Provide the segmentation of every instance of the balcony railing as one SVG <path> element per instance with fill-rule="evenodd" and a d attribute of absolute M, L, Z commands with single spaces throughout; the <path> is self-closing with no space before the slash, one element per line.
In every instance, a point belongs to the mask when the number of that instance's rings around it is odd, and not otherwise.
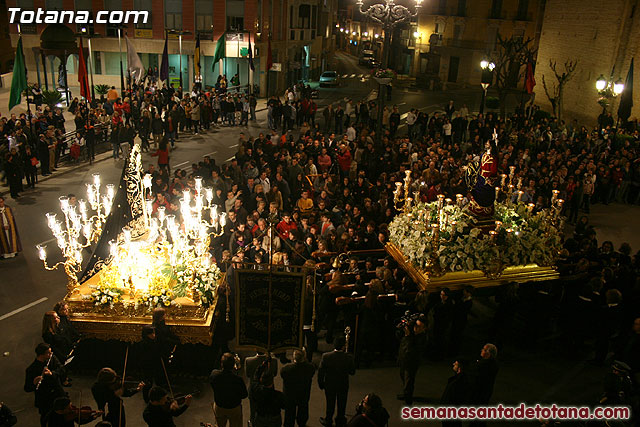
<path fill-rule="evenodd" d="M 464 49 L 475 50 L 486 50 L 486 42 L 474 40 L 457 39 L 449 38 L 442 38 L 442 45 L 448 47 L 452 47 Z"/>

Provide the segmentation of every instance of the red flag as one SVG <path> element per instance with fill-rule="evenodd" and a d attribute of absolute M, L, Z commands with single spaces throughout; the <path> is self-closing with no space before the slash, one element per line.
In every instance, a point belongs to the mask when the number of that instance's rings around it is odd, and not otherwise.
<path fill-rule="evenodd" d="M 534 86 L 537 84 L 536 83 L 534 75 L 533 64 L 530 60 L 527 64 L 527 68 L 525 84 L 526 89 L 529 95 L 533 93 Z"/>
<path fill-rule="evenodd" d="M 267 71 L 271 70 L 271 69 L 273 65 L 272 53 L 271 46 L 271 40 L 269 36 L 268 41 L 268 45 L 267 60 L 266 67 Z"/>
<path fill-rule="evenodd" d="M 91 100 L 91 93 L 89 85 L 88 78 L 87 69 L 84 57 L 82 38 L 80 36 L 79 58 L 78 81 L 80 85 L 80 95 L 90 102 Z"/>

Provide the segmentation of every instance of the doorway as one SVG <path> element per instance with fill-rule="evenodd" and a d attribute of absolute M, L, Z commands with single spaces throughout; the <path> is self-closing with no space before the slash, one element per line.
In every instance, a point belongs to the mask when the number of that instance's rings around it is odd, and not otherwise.
<path fill-rule="evenodd" d="M 447 81 L 451 83 L 455 83 L 457 80 L 459 69 L 460 58 L 458 57 L 451 56 L 449 64 L 448 77 Z"/>

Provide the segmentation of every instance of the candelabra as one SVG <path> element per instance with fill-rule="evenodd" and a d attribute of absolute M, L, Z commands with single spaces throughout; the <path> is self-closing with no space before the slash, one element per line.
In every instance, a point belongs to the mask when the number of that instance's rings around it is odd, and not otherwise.
<path fill-rule="evenodd" d="M 87 192 L 90 208 L 96 212 L 90 217 L 86 200 L 77 200 L 77 205 L 72 205 L 70 199 L 65 196 L 59 197 L 60 206 L 64 217 L 64 221 L 56 220 L 57 214 L 53 212 L 46 213 L 47 223 L 55 239 L 64 259 L 52 266 L 47 265 L 47 258 L 46 245 L 42 244 L 36 246 L 40 257 L 46 270 L 54 270 L 59 267 L 63 267 L 68 277 L 68 293 L 77 291 L 78 280 L 77 275 L 81 268 L 82 260 L 82 249 L 89 246 L 98 239 L 102 231 L 102 227 L 110 211 L 114 195 L 114 185 L 106 185 L 106 194 L 100 194 L 100 178 L 98 174 L 93 174 L 93 184 L 87 184 Z"/>
<path fill-rule="evenodd" d="M 410 214 L 411 204 L 413 200 L 409 195 L 410 194 L 411 180 L 411 171 L 407 170 L 405 173 L 404 184 L 400 182 L 396 182 L 396 189 L 394 193 L 394 206 L 396 210 L 400 211 L 399 204 L 404 203 L 403 208 L 405 214 Z M 416 204 L 418 201 L 416 197 Z"/>

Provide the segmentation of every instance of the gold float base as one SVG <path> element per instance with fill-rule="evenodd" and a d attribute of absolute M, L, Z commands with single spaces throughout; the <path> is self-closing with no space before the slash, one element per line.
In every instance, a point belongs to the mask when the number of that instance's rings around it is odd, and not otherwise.
<path fill-rule="evenodd" d="M 427 271 L 421 271 L 416 268 L 409 262 L 401 251 L 393 243 L 388 242 L 385 247 L 386 251 L 392 256 L 403 270 L 405 270 L 421 289 L 429 291 L 436 291 L 440 288 L 448 288 L 452 290 L 462 289 L 467 286 L 472 286 L 478 288 L 499 286 L 511 282 L 521 283 L 533 281 L 542 281 L 553 280 L 559 278 L 559 274 L 554 267 L 542 267 L 535 264 L 528 265 L 512 266 L 505 268 L 497 278 L 489 278 L 483 271 L 475 270 L 468 272 L 452 272 L 439 276 L 433 276 Z"/>
<path fill-rule="evenodd" d="M 71 322 L 84 337 L 102 340 L 115 340 L 127 342 L 136 342 L 141 340 L 141 334 L 143 326 L 152 324 L 152 310 L 145 306 L 135 306 L 135 299 L 128 295 L 123 295 L 122 302 L 116 303 L 113 307 L 107 306 L 97 306 L 88 298 L 93 290 L 89 285 L 96 285 L 99 281 L 99 273 L 80 285 L 65 298 L 69 305 Z M 206 309 L 189 298 L 178 298 L 174 300 L 177 304 L 166 307 L 166 322 L 183 343 L 211 345 L 215 326 L 215 308 L 217 301 L 217 296 L 215 302 Z"/>

